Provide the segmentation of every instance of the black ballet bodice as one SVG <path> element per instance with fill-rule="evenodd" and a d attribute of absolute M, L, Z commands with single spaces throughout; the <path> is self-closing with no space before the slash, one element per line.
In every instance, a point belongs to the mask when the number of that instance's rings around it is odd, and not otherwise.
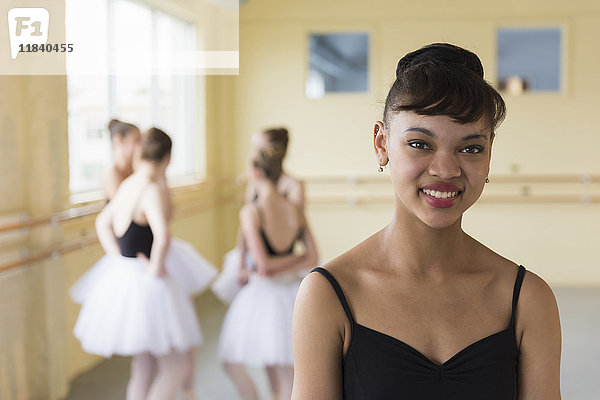
<path fill-rule="evenodd" d="M 125 257 L 137 257 L 138 252 L 146 255 L 146 257 L 150 258 L 151 249 L 153 241 L 153 234 L 149 225 L 140 225 L 132 221 L 126 232 L 122 236 L 117 238 L 118 243 L 121 250 L 121 254 Z"/>
<path fill-rule="evenodd" d="M 515 312 L 525 268 L 520 265 L 514 287 L 511 320 L 507 328 L 477 341 L 463 349 L 441 365 L 431 360 L 413 347 L 398 339 L 357 323 L 354 319 L 341 287 L 329 271 L 319 267 L 312 270 L 326 277 L 334 289 L 351 324 L 351 341 L 342 365 L 343 377 L 343 398 L 349 400 L 516 400 L 518 352 L 515 335 Z"/>

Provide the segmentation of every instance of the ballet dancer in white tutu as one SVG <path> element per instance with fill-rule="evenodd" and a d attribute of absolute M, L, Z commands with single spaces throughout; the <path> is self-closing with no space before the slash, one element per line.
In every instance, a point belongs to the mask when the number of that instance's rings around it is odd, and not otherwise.
<path fill-rule="evenodd" d="M 99 215 L 96 224 L 99 239 L 107 254 L 70 289 L 71 297 L 82 306 L 74 331 L 75 336 L 80 340 L 85 351 L 108 357 L 114 354 L 133 356 L 130 379 L 127 390 L 127 400 L 161 400 L 174 398 L 179 388 L 183 388 L 185 399 L 194 399 L 193 369 L 195 349 L 202 341 L 202 336 L 190 296 L 205 289 L 216 274 L 216 269 L 204 259 L 187 243 L 170 237 L 169 225 L 172 215 L 172 206 L 166 180 L 166 171 L 171 155 L 171 139 L 159 129 L 152 128 L 142 136 L 141 156 L 134 173 L 122 182 L 114 197 Z"/>
<path fill-rule="evenodd" d="M 113 152 L 113 163 L 109 168 L 104 175 L 102 187 L 105 198 L 109 201 L 113 198 L 120 184 L 129 176 L 134 172 L 134 155 L 138 152 L 141 133 L 138 127 L 132 124 L 120 121 L 117 119 L 113 119 L 109 122 L 108 127 L 110 134 Z"/>
<path fill-rule="evenodd" d="M 216 296 L 226 303 L 230 303 L 240 289 L 248 280 L 248 269 L 253 264 L 247 249 L 242 233 L 238 232 L 236 247 L 225 255 L 221 274 L 213 284 L 212 289 Z M 251 159 L 261 150 L 266 150 L 276 148 L 283 152 L 282 158 L 285 158 L 289 140 L 288 130 L 284 128 L 270 128 L 255 133 L 252 137 L 252 146 Z M 298 208 L 299 212 L 304 213 L 305 200 L 303 183 L 282 170 L 276 185 L 277 191 Z M 255 201 L 257 197 L 257 191 L 254 180 L 249 179 L 246 188 L 245 205 Z"/>
<path fill-rule="evenodd" d="M 302 212 L 276 188 L 282 171 L 282 162 L 285 151 L 283 147 L 275 147 L 259 150 L 253 161 L 252 175 L 253 187 L 256 191 L 256 199 L 244 206 L 240 213 L 241 231 L 256 270 L 250 273 L 248 282 L 234 298 L 224 320 L 218 348 L 218 356 L 243 399 L 248 400 L 258 399 L 255 387 L 243 365 L 266 367 L 272 392 L 278 400 L 290 400 L 293 381 L 293 364 L 291 330 L 293 307 L 299 284 L 298 270 L 307 269 L 317 264 L 318 260 L 315 242 Z M 304 243 L 305 253 L 298 255 L 294 253 L 294 243 L 299 239 Z"/>

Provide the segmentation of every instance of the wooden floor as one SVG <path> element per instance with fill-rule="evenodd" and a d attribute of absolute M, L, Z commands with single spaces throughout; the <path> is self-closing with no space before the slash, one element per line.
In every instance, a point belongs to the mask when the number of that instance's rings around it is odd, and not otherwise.
<path fill-rule="evenodd" d="M 563 335 L 562 381 L 562 398 L 569 400 L 600 400 L 600 386 L 598 382 L 600 375 L 600 288 L 554 288 L 560 309 Z M 204 331 L 205 341 L 198 353 L 198 363 L 196 373 L 196 386 L 199 400 L 235 400 L 239 398 L 234 388 L 216 360 L 216 349 L 218 334 L 226 308 L 210 293 L 205 293 L 196 300 L 198 315 Z M 71 383 L 71 391 L 65 400 L 110 400 L 125 399 L 125 393 L 129 372 L 130 358 L 114 357 L 103 362 L 77 378 Z M 265 374 L 260 370 L 250 370 L 257 383 L 261 399 L 271 400 Z"/>
<path fill-rule="evenodd" d="M 203 330 L 204 341 L 197 354 L 196 385 L 198 400 L 233 400 L 239 398 L 233 385 L 225 374 L 217 360 L 216 351 L 219 332 L 227 307 L 216 298 L 210 291 L 197 298 L 195 302 L 198 316 Z M 102 362 L 87 372 L 76 378 L 71 384 L 71 390 L 65 400 L 124 400 L 129 376 L 130 357 L 115 357 Z M 256 369 L 248 370 L 257 384 L 257 388 L 260 394 L 260 399 L 270 400 L 267 378 L 263 371 Z"/>

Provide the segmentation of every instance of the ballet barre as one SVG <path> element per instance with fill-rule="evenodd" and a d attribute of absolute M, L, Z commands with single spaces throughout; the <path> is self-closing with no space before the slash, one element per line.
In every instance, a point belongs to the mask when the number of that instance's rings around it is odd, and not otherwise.
<path fill-rule="evenodd" d="M 54 225 L 69 220 L 74 220 L 80 218 L 97 214 L 103 206 L 103 202 L 97 202 L 93 204 L 67 209 L 48 216 L 36 217 L 30 217 L 17 222 L 0 226 L 0 233 L 9 232 L 7 231 L 26 229 L 43 225 Z"/>
<path fill-rule="evenodd" d="M 584 205 L 600 203 L 600 194 L 596 195 L 582 195 L 560 194 L 551 195 L 513 194 L 503 194 L 485 195 L 484 193 L 477 203 L 495 203 L 518 204 L 571 204 L 575 203 Z M 327 204 L 348 204 L 352 205 L 367 204 L 388 204 L 394 201 L 393 194 L 388 194 L 356 193 L 354 194 L 312 194 L 307 197 L 307 203 L 316 205 Z"/>
<path fill-rule="evenodd" d="M 26 217 L 17 222 L 0 225 L 0 234 L 5 232 L 26 229 L 46 225 L 54 225 L 84 217 L 94 216 L 99 213 L 104 206 L 105 202 L 99 199 L 91 202 L 82 206 L 73 207 L 50 215 L 38 217 Z M 182 196 L 191 193 L 206 191 L 225 188 L 230 186 L 235 182 L 235 178 L 223 178 L 210 181 L 201 182 L 187 185 L 171 187 L 170 190 L 174 197 Z"/>
<path fill-rule="evenodd" d="M 600 202 L 600 174 L 507 174 L 490 176 L 490 187 L 487 187 L 479 202 L 485 203 L 530 204 L 557 203 L 566 204 L 591 204 Z M 307 203 L 320 204 L 383 204 L 393 202 L 393 192 L 384 191 L 367 192 L 358 190 L 368 185 L 390 185 L 390 178 L 388 174 L 368 175 L 306 176 L 302 178 L 309 188 L 307 198 Z M 332 188 L 343 193 L 331 193 Z M 557 187 L 565 185 L 562 189 Z"/>
<path fill-rule="evenodd" d="M 60 256 L 66 253 L 81 249 L 98 243 L 98 239 L 95 232 L 79 238 L 56 246 L 50 249 L 41 251 L 15 260 L 0 264 L 0 272 L 6 271 L 31 264 L 49 260 Z M 176 207 L 174 215 L 177 219 L 197 214 L 243 199 L 243 195 L 236 194 L 223 196 L 200 202 L 184 207 Z M 57 223 L 69 220 L 69 218 L 59 219 L 54 220 L 50 217 L 35 219 L 36 224 L 31 224 L 31 221 L 25 224 L 16 224 L 6 225 L 5 231 L 16 229 L 23 229 L 38 225 Z M 72 209 L 64 211 L 63 213 L 72 212 L 72 219 L 95 215 L 99 212 L 104 203 L 100 201 L 100 208 L 93 211 L 92 207 L 84 213 L 83 211 L 78 213 Z M 98 207 L 98 203 L 93 205 Z M 79 209 L 83 207 L 78 207 L 74 209 Z"/>
<path fill-rule="evenodd" d="M 68 252 L 76 250 L 98 243 L 98 239 L 95 234 L 94 234 L 63 244 L 52 249 L 40 252 L 30 256 L 25 257 L 9 262 L 0 265 L 0 273 L 6 271 L 27 265 L 48 260 L 57 258 L 61 255 Z"/>
<path fill-rule="evenodd" d="M 491 175 L 489 178 L 491 182 L 501 184 L 585 184 L 600 184 L 600 174 L 501 174 L 497 175 Z M 380 183 L 389 182 L 390 178 L 388 174 L 371 174 L 367 175 L 323 175 L 305 176 L 301 179 L 309 184 L 357 184 Z"/>

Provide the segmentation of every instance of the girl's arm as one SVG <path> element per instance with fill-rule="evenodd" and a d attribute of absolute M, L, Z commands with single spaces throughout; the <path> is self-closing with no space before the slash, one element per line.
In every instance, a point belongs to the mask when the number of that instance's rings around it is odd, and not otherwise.
<path fill-rule="evenodd" d="M 253 202 L 254 201 L 254 197 L 256 193 L 256 189 L 254 181 L 252 179 L 248 179 L 245 190 L 245 194 L 244 201 L 245 204 L 249 204 Z"/>
<path fill-rule="evenodd" d="M 249 277 L 249 272 L 246 266 L 247 251 L 241 228 L 238 231 L 236 247 L 240 253 L 240 258 L 238 268 L 238 281 L 240 285 L 244 285 L 248 283 Z"/>
<path fill-rule="evenodd" d="M 114 203 L 108 203 L 98 215 L 95 222 L 95 225 L 98 238 L 105 252 L 112 255 L 120 255 L 121 251 L 114 233 L 112 225 L 112 216 Z"/>
<path fill-rule="evenodd" d="M 153 234 L 153 241 L 149 263 L 149 270 L 159 276 L 164 276 L 166 273 L 164 262 L 168 251 L 170 239 L 170 233 L 168 221 L 169 209 L 169 202 L 164 193 L 156 183 L 151 183 L 145 188 L 141 198 L 141 208 L 147 219 Z"/>
<path fill-rule="evenodd" d="M 240 263 L 239 268 L 245 270 L 246 268 L 246 259 L 248 250 L 244 239 L 241 227 L 239 228 L 236 245 L 240 252 Z M 245 194 L 245 204 L 250 204 L 254 201 L 254 197 L 256 193 L 256 189 L 254 186 L 254 182 L 251 178 L 247 182 Z M 247 276 L 244 278 L 247 279 Z"/>
<path fill-rule="evenodd" d="M 304 184 L 302 181 L 291 178 L 295 182 L 287 196 L 288 200 L 296 206 L 300 212 L 304 213 L 305 203 L 305 197 Z"/>
<path fill-rule="evenodd" d="M 342 374 L 342 364 L 345 327 L 345 315 L 342 307 L 333 289 L 326 278 L 317 273 L 311 273 L 303 280 L 297 295 L 294 311 L 293 324 L 294 378 L 292 400 L 311 400 L 316 399 L 341 400 L 343 395 Z"/>
<path fill-rule="evenodd" d="M 239 249 L 241 257 L 240 258 L 240 269 L 245 268 L 245 262 L 247 250 L 242 231 L 241 227 L 238 231 L 236 246 Z"/>
<path fill-rule="evenodd" d="M 518 400 L 561 400 L 560 385 L 561 331 L 558 309 L 555 298 L 550 287 L 540 278 L 531 272 L 527 272 L 523 282 L 522 289 L 519 297 L 516 315 L 517 333 L 517 342 L 519 346 L 518 381 Z"/>
<path fill-rule="evenodd" d="M 251 254 L 259 274 L 268 275 L 284 268 L 289 268 L 305 259 L 305 255 L 295 255 L 293 254 L 273 257 L 268 254 L 260 234 L 260 224 L 257 211 L 255 207 L 251 205 L 245 205 L 240 212 L 240 217 L 242 233 L 246 242 L 247 247 Z"/>

